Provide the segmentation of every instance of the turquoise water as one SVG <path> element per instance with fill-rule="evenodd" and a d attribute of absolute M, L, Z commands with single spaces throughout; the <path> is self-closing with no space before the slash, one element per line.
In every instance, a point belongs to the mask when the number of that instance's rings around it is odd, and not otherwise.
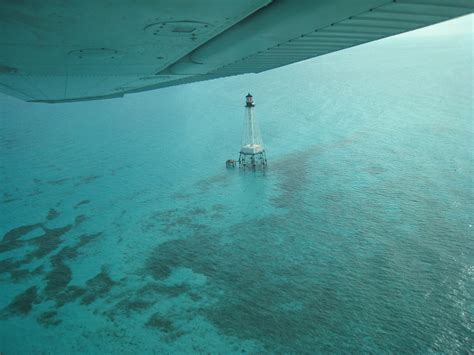
<path fill-rule="evenodd" d="M 473 353 L 474 199 L 473 174 L 472 37 L 464 35 L 388 39 L 261 74 L 240 76 L 139 94 L 115 100 L 54 105 L 25 103 L 2 95 L 0 138 L 1 159 L 0 328 L 0 352 L 7 354 L 40 353 L 351 353 Z M 226 170 L 224 160 L 238 156 L 244 111 L 243 102 L 248 90 L 253 94 L 270 167 L 264 172 Z"/>

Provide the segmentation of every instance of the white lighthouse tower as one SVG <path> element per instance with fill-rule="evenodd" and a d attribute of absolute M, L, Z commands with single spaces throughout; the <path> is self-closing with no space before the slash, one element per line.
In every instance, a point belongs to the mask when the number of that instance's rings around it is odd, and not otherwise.
<path fill-rule="evenodd" d="M 249 93 L 246 97 L 245 113 L 243 138 L 239 158 L 239 167 L 245 168 L 248 167 L 254 168 L 259 167 L 267 167 L 267 160 L 261 136 L 256 119 L 255 112 L 255 104 L 252 95 Z"/>

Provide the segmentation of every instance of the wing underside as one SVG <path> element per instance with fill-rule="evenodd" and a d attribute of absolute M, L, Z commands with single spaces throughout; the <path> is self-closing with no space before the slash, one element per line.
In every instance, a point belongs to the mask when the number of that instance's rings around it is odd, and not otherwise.
<path fill-rule="evenodd" d="M 120 97 L 125 94 L 246 73 L 256 73 L 347 48 L 426 26 L 471 13 L 474 7 L 472 0 L 297 0 L 200 0 L 176 0 L 62 1 L 44 0 L 6 1 L 0 0 L 0 92 L 28 101 L 45 102 L 63 102 Z"/>

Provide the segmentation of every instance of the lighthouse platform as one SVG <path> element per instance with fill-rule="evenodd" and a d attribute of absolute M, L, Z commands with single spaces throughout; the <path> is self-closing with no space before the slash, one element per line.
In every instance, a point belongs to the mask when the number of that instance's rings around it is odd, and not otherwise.
<path fill-rule="evenodd" d="M 265 150 L 264 149 L 262 145 L 258 144 L 248 144 L 243 146 L 242 145 L 240 152 L 242 154 L 247 154 L 251 155 L 252 154 L 256 154 L 261 152 Z"/>

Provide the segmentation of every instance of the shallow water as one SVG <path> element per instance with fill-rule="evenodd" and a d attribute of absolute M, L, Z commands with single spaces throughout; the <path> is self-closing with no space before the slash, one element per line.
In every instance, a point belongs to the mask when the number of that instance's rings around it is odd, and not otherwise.
<path fill-rule="evenodd" d="M 54 105 L 28 104 L 2 95 L 0 138 L 1 205 L 0 280 L 0 352 L 5 353 L 209 353 L 275 352 L 468 353 L 473 350 L 473 192 L 472 36 L 452 36 L 420 39 L 406 37 L 384 40 L 257 75 L 246 75 L 134 95 L 115 100 Z M 244 95 L 252 91 L 269 162 L 266 172 L 226 170 L 223 162 L 238 155 L 242 125 Z"/>

